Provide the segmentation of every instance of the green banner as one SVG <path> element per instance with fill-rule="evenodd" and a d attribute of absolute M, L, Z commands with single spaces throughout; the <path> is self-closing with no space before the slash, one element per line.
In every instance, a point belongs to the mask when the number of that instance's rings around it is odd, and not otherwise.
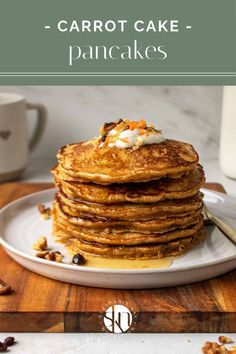
<path fill-rule="evenodd" d="M 140 85 L 157 84 L 200 84 L 236 84 L 236 0 L 126 0 L 113 1 L 109 0 L 1 0 L 0 17 L 0 85 L 11 84 L 15 85 L 28 84 L 65 84 L 80 85 L 109 84 L 113 85 L 134 84 Z"/>

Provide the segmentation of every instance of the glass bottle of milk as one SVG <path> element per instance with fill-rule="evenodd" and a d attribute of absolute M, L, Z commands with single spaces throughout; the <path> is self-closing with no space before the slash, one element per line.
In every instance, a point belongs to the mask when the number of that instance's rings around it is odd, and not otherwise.
<path fill-rule="evenodd" d="M 236 179 L 236 86 L 224 86 L 223 96 L 222 117 L 221 129 L 220 146 L 220 163 L 223 173 L 228 177 Z"/>

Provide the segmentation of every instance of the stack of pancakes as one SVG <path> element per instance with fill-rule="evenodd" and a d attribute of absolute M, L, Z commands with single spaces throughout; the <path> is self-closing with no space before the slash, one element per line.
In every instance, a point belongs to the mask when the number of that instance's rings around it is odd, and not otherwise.
<path fill-rule="evenodd" d="M 187 251 L 206 237 L 206 233 L 204 229 L 202 211 L 202 195 L 199 191 L 205 181 L 203 169 L 198 163 L 198 156 L 192 145 L 178 141 L 166 139 L 160 143 L 131 148 L 121 149 L 104 145 L 99 145 L 96 139 L 65 146 L 57 153 L 58 164 L 52 171 L 58 191 L 53 206 L 53 233 L 58 241 L 62 242 L 74 253 L 80 253 L 84 255 L 93 255 L 116 258 L 159 258 L 179 255 Z"/>

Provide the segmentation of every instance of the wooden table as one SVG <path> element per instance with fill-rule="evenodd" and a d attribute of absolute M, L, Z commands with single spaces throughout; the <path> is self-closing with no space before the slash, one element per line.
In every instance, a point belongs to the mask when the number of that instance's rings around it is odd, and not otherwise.
<path fill-rule="evenodd" d="M 128 307 L 133 315 L 133 323 L 130 331 L 137 332 L 236 332 L 236 270 L 222 276 L 206 281 L 195 284 L 169 288 L 146 290 L 117 290 L 85 287 L 58 282 L 33 273 L 17 264 L 0 248 L 0 278 L 12 285 L 14 292 L 8 295 L 0 296 L 0 332 L 101 332 L 106 331 L 103 324 L 103 314 L 108 307 L 114 304 L 122 304 Z M 51 184 L 35 184 L 9 183 L 0 185 L 0 207 L 21 196 L 51 187 Z M 219 191 L 224 191 L 221 185 L 208 183 L 207 187 Z"/>

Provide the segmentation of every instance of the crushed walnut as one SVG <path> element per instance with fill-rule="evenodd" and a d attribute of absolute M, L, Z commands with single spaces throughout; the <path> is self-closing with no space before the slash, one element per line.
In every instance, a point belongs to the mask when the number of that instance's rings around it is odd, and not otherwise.
<path fill-rule="evenodd" d="M 52 251 L 48 250 L 48 246 L 47 239 L 45 236 L 41 236 L 40 238 L 33 243 L 33 249 L 38 251 L 40 251 L 35 254 L 36 257 L 48 260 L 50 261 L 59 262 L 61 263 L 63 259 L 63 255 L 58 251 Z"/>
<path fill-rule="evenodd" d="M 50 261 L 58 262 L 61 263 L 63 259 L 63 258 L 62 254 L 58 251 L 52 251 L 48 253 L 44 258 Z"/>
<path fill-rule="evenodd" d="M 231 347 L 230 349 L 226 348 L 224 344 L 228 344 L 233 343 L 233 340 L 231 338 L 224 336 L 220 336 L 219 339 L 220 344 L 219 344 L 215 342 L 211 342 L 207 341 L 202 348 L 202 353 L 207 354 L 226 354 L 224 353 L 232 354 L 236 354 L 236 350 L 235 347 Z"/>
<path fill-rule="evenodd" d="M 45 257 L 45 256 L 49 254 L 49 251 L 44 251 L 36 253 L 36 257 L 44 259 Z"/>
<path fill-rule="evenodd" d="M 3 280 L 0 279 L 0 295 L 6 295 L 10 293 L 11 293 L 11 286 L 3 281 Z"/>
<path fill-rule="evenodd" d="M 221 337 L 220 335 L 218 339 L 221 344 L 229 344 L 234 342 L 231 338 L 227 337 L 222 335 Z"/>
<path fill-rule="evenodd" d="M 202 352 L 205 354 L 221 354 L 226 353 L 228 352 L 224 345 L 221 345 L 215 342 L 209 342 L 207 341 L 202 348 Z"/>
<path fill-rule="evenodd" d="M 38 203 L 38 209 L 42 218 L 45 220 L 49 219 L 51 216 L 51 210 L 48 206 L 46 209 L 45 205 L 40 203 L 39 205 Z"/>
<path fill-rule="evenodd" d="M 50 251 L 52 252 L 46 251 L 42 251 L 44 252 L 40 252 L 36 254 L 36 257 L 44 259 L 51 261 L 57 262 L 61 263 L 63 259 L 63 255 L 58 251 Z"/>
<path fill-rule="evenodd" d="M 48 248 L 47 238 L 44 236 L 40 236 L 42 237 L 38 237 L 40 238 L 36 240 L 33 244 L 33 249 L 39 251 L 46 251 Z"/>

